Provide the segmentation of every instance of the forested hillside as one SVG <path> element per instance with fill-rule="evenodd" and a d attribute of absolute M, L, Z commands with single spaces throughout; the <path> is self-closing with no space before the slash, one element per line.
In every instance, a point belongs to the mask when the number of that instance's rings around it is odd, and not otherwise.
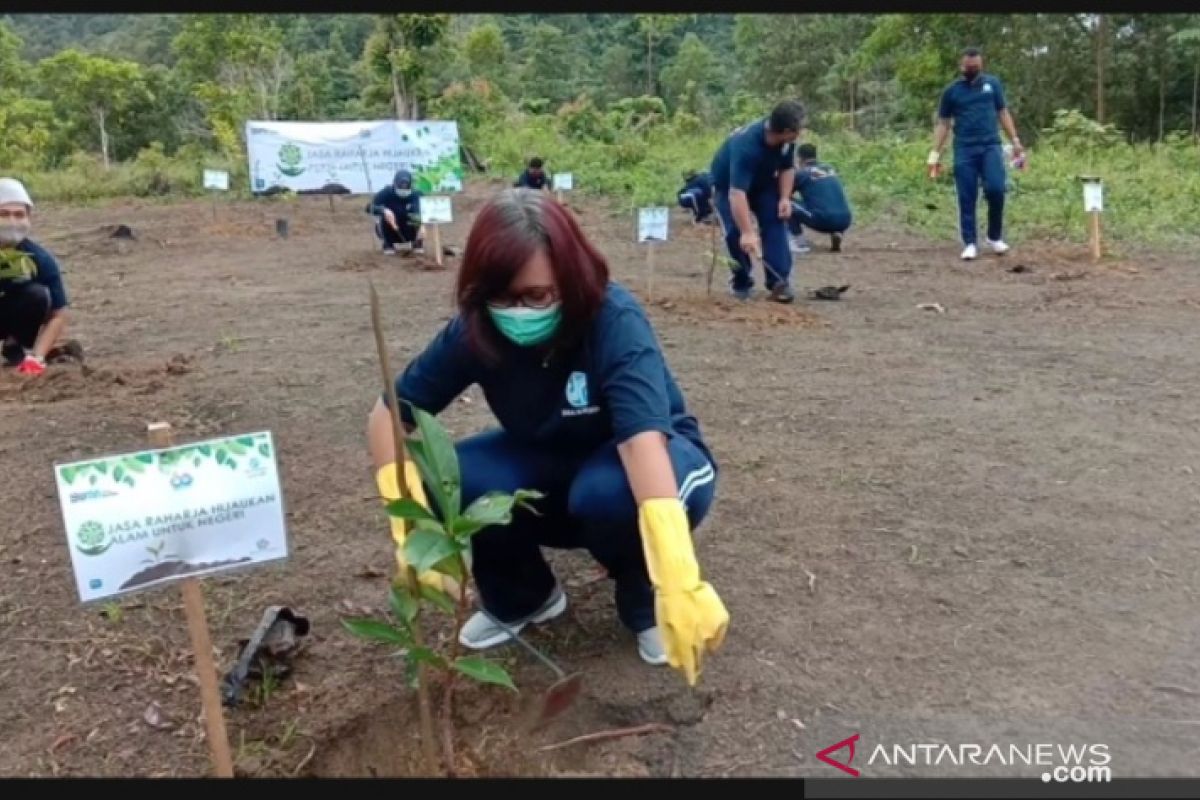
<path fill-rule="evenodd" d="M 959 51 L 969 44 L 984 49 L 987 70 L 1002 77 L 1024 141 L 1036 145 L 1048 129 L 1095 169 L 1094 147 L 1163 142 L 1172 148 L 1195 141 L 1200 93 L 1200 14 L 608 15 L 252 15 L 9 15 L 0 22 L 0 163 L 11 170 L 60 175 L 60 185 L 43 179 L 43 191 L 80 194 L 98 191 L 96 177 L 124 162 L 140 166 L 121 191 L 148 193 L 190 189 L 198 163 L 223 163 L 240 175 L 244 167 L 243 123 L 250 118 L 324 120 L 389 117 L 457 118 L 465 143 L 503 170 L 535 151 L 579 164 L 586 186 L 638 198 L 662 197 L 684 166 L 703 166 L 724 130 L 763 112 L 779 97 L 800 97 L 810 107 L 812 136 L 859 142 L 856 158 L 876 148 L 927 141 L 939 91 L 955 77 Z M 1189 169 L 1175 159 L 1165 170 Z"/>

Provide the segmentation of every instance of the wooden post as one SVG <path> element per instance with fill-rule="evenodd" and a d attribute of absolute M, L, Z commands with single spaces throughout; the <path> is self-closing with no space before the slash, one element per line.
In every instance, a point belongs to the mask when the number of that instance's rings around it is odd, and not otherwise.
<path fill-rule="evenodd" d="M 564 200 L 564 196 L 562 190 L 558 189 L 556 192 L 556 197 L 558 204 L 562 204 Z"/>
<path fill-rule="evenodd" d="M 653 303 L 654 260 L 654 241 L 650 239 L 647 243 L 647 252 L 648 284 L 647 299 L 648 303 Z"/>
<path fill-rule="evenodd" d="M 328 194 L 329 206 L 331 216 L 335 216 L 334 198 L 332 194 Z"/>
<path fill-rule="evenodd" d="M 200 685 L 202 704 L 210 753 L 217 777 L 230 778 L 234 776 L 233 765 L 218 684 L 216 667 L 212 655 L 212 644 L 207 624 L 202 594 L 198 578 L 191 577 L 183 580 L 181 586 L 185 612 L 195 659 L 195 668 Z M 151 447 L 162 448 L 171 446 L 174 440 L 168 423 L 151 423 L 147 429 Z"/>
<path fill-rule="evenodd" d="M 212 210 L 213 220 L 215 224 L 217 221 L 217 195 L 216 191 L 211 191 L 212 205 Z"/>
<path fill-rule="evenodd" d="M 717 225 L 710 225 L 710 243 L 712 249 L 710 266 L 708 272 L 706 284 L 706 295 L 711 296 L 712 286 L 717 258 Z"/>
<path fill-rule="evenodd" d="M 1091 248 L 1093 261 L 1096 262 L 1100 261 L 1102 255 L 1101 236 L 1100 211 L 1096 210 L 1092 210 L 1090 223 L 1091 233 Z"/>
<path fill-rule="evenodd" d="M 440 236 L 440 225 L 437 223 L 432 223 L 433 240 L 433 244 L 435 252 L 435 260 L 438 266 L 443 266 L 443 259 L 442 246 Z"/>

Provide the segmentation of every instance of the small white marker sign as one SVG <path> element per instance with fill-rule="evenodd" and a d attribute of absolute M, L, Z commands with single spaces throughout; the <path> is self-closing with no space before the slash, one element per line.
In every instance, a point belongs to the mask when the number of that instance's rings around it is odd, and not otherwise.
<path fill-rule="evenodd" d="M 556 173 L 552 175 L 552 188 L 556 191 L 573 191 L 573 173 Z"/>
<path fill-rule="evenodd" d="M 205 189 L 215 190 L 224 192 L 229 190 L 229 173 L 226 171 L 205 169 L 203 176 L 203 185 Z"/>
<path fill-rule="evenodd" d="M 1095 181 L 1085 181 L 1083 185 L 1083 194 L 1084 208 L 1085 212 L 1103 212 L 1103 183 L 1097 180 Z"/>
<path fill-rule="evenodd" d="M 425 224 L 432 224 L 451 223 L 453 219 L 451 197 L 443 195 L 432 195 L 420 198 L 420 210 L 421 222 Z"/>
<path fill-rule="evenodd" d="M 653 241 L 667 241 L 668 234 L 669 209 L 665 207 L 649 207 L 638 209 L 637 242 L 642 243 Z"/>

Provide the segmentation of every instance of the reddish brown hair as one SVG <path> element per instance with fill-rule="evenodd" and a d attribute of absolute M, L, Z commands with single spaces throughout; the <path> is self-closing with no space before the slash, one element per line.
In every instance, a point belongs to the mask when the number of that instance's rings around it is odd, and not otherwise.
<path fill-rule="evenodd" d="M 486 360 L 495 362 L 498 357 L 499 334 L 487 312 L 487 302 L 504 294 L 517 274 L 539 249 L 544 250 L 550 262 L 562 307 L 562 321 L 560 329 L 550 344 L 551 350 L 565 347 L 577 341 L 594 319 L 603 301 L 609 279 L 608 263 L 586 237 L 573 216 L 566 208 L 542 192 L 521 188 L 503 190 L 480 210 L 468 235 L 456 289 L 456 302 L 467 327 L 471 347 Z"/>

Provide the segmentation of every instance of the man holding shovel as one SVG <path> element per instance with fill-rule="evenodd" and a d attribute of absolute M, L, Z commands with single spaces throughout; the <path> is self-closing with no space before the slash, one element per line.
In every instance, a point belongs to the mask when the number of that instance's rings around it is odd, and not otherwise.
<path fill-rule="evenodd" d="M 788 283 L 792 264 L 786 220 L 791 216 L 794 181 L 794 144 L 802 129 L 806 112 L 800 102 L 786 101 L 778 104 L 768 117 L 748 124 L 734 131 L 718 149 L 711 166 L 715 206 L 721 220 L 729 254 L 737 264 L 731 278 L 731 292 L 739 299 L 749 299 L 753 286 L 751 257 L 763 260 L 766 284 L 772 300 L 783 303 L 794 302 L 794 294 Z"/>
<path fill-rule="evenodd" d="M 420 222 L 420 204 L 421 192 L 413 189 L 411 172 L 402 169 L 396 172 L 392 184 L 383 188 L 373 198 L 367 210 L 377 217 L 375 233 L 383 242 L 383 253 L 394 256 L 396 245 L 402 245 L 419 254 L 424 253 Z"/>

